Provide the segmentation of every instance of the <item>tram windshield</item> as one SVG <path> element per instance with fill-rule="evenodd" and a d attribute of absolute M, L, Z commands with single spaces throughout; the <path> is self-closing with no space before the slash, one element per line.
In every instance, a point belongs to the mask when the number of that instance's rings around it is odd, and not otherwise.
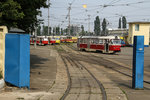
<path fill-rule="evenodd" d="M 42 40 L 47 41 L 48 41 L 48 38 L 45 38 Z"/>
<path fill-rule="evenodd" d="M 120 40 L 116 39 L 114 40 L 112 40 L 112 44 L 116 44 L 118 45 L 122 44 L 120 42 Z"/>
<path fill-rule="evenodd" d="M 58 38 L 56 38 L 56 40 L 61 40 Z"/>

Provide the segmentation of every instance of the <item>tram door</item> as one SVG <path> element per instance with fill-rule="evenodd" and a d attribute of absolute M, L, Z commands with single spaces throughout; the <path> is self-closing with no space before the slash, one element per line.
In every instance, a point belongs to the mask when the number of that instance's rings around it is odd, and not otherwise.
<path fill-rule="evenodd" d="M 77 40 L 77 47 L 80 48 L 80 44 L 81 40 L 79 37 Z"/>
<path fill-rule="evenodd" d="M 90 47 L 91 39 L 87 39 L 87 48 L 90 49 Z"/>
<path fill-rule="evenodd" d="M 108 39 L 105 39 L 105 45 L 104 43 L 105 48 L 105 52 L 109 52 L 109 43 Z"/>

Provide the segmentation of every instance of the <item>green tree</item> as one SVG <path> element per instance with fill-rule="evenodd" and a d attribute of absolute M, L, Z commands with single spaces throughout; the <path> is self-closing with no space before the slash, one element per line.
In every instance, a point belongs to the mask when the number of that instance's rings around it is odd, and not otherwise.
<path fill-rule="evenodd" d="M 97 16 L 94 22 L 94 31 L 96 36 L 99 36 L 101 31 L 100 28 L 100 21 L 99 16 Z"/>
<path fill-rule="evenodd" d="M 61 35 L 65 34 L 64 33 L 63 28 L 61 28 Z"/>
<path fill-rule="evenodd" d="M 57 34 L 56 33 L 56 27 L 53 27 L 53 35 Z"/>
<path fill-rule="evenodd" d="M 70 29 L 70 35 L 72 35 L 73 37 L 74 33 L 73 35 L 74 31 L 74 26 L 72 25 Z"/>
<path fill-rule="evenodd" d="M 68 28 L 64 29 L 65 34 L 69 33 L 68 32 Z"/>
<path fill-rule="evenodd" d="M 56 35 L 60 35 L 60 27 L 56 27 Z"/>
<path fill-rule="evenodd" d="M 41 26 L 38 26 L 37 31 L 37 36 L 40 36 L 41 34 Z"/>
<path fill-rule="evenodd" d="M 119 18 L 119 24 L 118 28 L 121 28 L 121 18 Z"/>
<path fill-rule="evenodd" d="M 92 35 L 95 33 L 91 32 L 89 34 L 90 36 L 94 36 Z"/>
<path fill-rule="evenodd" d="M 122 28 L 126 28 L 127 20 L 126 22 L 126 17 L 124 15 L 122 18 Z"/>
<path fill-rule="evenodd" d="M 85 36 L 84 26 L 82 24 L 81 26 L 81 35 L 84 36 Z"/>
<path fill-rule="evenodd" d="M 104 17 L 102 24 L 102 34 L 100 35 L 107 36 L 107 31 L 106 33 L 107 27 L 106 19 Z"/>
<path fill-rule="evenodd" d="M 23 19 L 17 21 L 18 25 L 18 27 L 26 31 L 27 32 L 34 30 L 34 27 L 38 25 L 41 20 L 37 19 L 37 15 L 41 15 L 41 13 L 40 8 L 42 7 L 46 8 L 44 7 L 48 7 L 48 5 L 46 3 L 47 0 L 13 0 L 16 1 L 20 4 L 22 9 L 21 8 L 21 12 L 22 10 L 25 16 L 24 15 Z"/>
<path fill-rule="evenodd" d="M 24 14 L 22 10 L 20 9 L 22 8 L 20 4 L 13 0 L 4 0 L 0 1 L 0 25 L 4 25 L 8 27 L 9 28 L 13 26 L 13 27 L 17 27 L 18 23 L 17 25 L 17 20 L 22 20 L 25 15 Z"/>
<path fill-rule="evenodd" d="M 0 3 L 0 23 L 1 25 L 5 25 L 9 27 L 17 27 L 26 31 L 27 32 L 33 31 L 36 25 L 37 27 L 38 25 L 42 20 L 37 19 L 37 15 L 41 15 L 40 7 L 41 9 L 41 7 L 45 8 L 49 6 L 49 5 L 46 4 L 46 1 L 48 0 L 1 0 Z"/>
<path fill-rule="evenodd" d="M 49 35 L 53 34 L 52 33 L 51 30 L 52 32 L 52 28 L 50 27 L 49 27 Z"/>
<path fill-rule="evenodd" d="M 43 24 L 43 28 L 42 35 L 43 35 L 47 36 L 48 34 L 48 26 L 44 26 Z"/>

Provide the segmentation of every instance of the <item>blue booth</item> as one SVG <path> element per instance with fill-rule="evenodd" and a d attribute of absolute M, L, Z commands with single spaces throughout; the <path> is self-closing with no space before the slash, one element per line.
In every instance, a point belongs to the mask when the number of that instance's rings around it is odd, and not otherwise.
<path fill-rule="evenodd" d="M 27 34 L 6 34 L 5 41 L 5 81 L 18 87 L 28 87 L 29 89 L 30 85 L 30 36 Z"/>
<path fill-rule="evenodd" d="M 143 89 L 143 80 L 144 66 L 144 36 L 134 36 L 134 40 L 133 53 L 133 66 L 132 81 L 132 88 L 139 89 Z"/>

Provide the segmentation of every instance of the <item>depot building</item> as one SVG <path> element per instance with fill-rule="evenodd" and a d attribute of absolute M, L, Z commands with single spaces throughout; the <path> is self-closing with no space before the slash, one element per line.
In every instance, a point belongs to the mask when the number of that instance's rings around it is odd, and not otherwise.
<path fill-rule="evenodd" d="M 144 46 L 147 47 L 149 46 L 150 32 L 150 22 L 129 22 L 129 26 L 128 39 L 127 37 L 128 44 L 132 46 L 134 41 L 133 38 L 134 40 L 134 36 L 144 36 Z"/>

